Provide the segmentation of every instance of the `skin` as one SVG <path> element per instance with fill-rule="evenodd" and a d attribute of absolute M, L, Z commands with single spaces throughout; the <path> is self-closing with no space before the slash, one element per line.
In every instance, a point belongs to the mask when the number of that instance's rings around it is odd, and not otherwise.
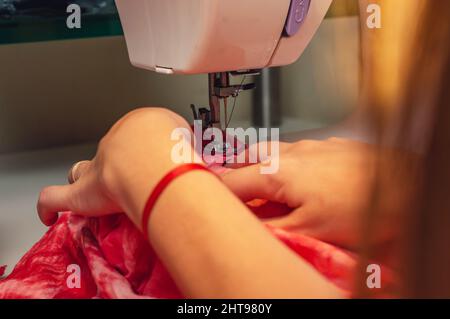
<path fill-rule="evenodd" d="M 176 179 L 166 189 L 155 206 L 148 224 L 149 240 L 181 290 L 189 298 L 339 298 L 345 296 L 306 263 L 269 234 L 261 222 L 255 218 L 242 202 L 256 198 L 264 198 L 284 203 L 293 209 L 290 215 L 265 221 L 270 224 L 304 234 L 351 249 L 356 249 L 360 241 L 362 213 L 367 210 L 377 163 L 388 168 L 381 177 L 379 188 L 384 190 L 376 221 L 383 231 L 374 233 L 374 240 L 383 248 L 394 236 L 393 230 L 400 219 L 395 212 L 405 210 L 411 190 L 404 186 L 414 184 L 406 182 L 396 184 L 398 180 L 409 181 L 412 169 L 394 166 L 397 153 L 391 150 L 380 150 L 366 144 L 340 139 L 330 139 L 322 142 L 304 141 L 292 144 L 282 144 L 280 151 L 280 171 L 274 175 L 260 175 L 258 164 L 239 168 L 224 175 L 221 181 L 206 172 L 192 172 Z M 164 109 L 151 108 L 134 111 L 120 120 L 101 141 L 95 159 L 78 164 L 71 173 L 74 184 L 48 187 L 41 192 L 38 204 L 39 215 L 44 224 L 50 225 L 57 220 L 57 212 L 69 210 L 85 216 L 100 216 L 123 211 L 139 227 L 143 207 L 151 191 L 162 177 L 176 165 L 169 159 L 174 142 L 169 139 L 173 128 L 190 127 L 182 118 Z M 366 29 L 362 18 L 363 58 L 367 88 L 363 88 L 363 95 L 372 90 L 370 61 L 376 61 L 370 52 L 379 52 L 372 47 L 383 33 Z M 390 71 L 386 78 L 380 70 L 384 84 L 390 87 L 376 93 L 384 98 L 396 97 L 397 88 L 385 79 L 393 80 L 392 71 L 400 54 L 383 60 L 385 68 L 372 68 Z M 391 35 L 396 25 L 388 24 L 391 19 L 398 21 L 397 15 L 383 16 Z M 375 1 L 360 0 L 361 16 L 365 17 L 367 5 Z M 399 12 L 411 0 L 403 1 L 391 12 Z M 377 0 L 384 7 L 391 1 Z M 401 41 L 388 41 L 401 46 Z"/>
<path fill-rule="evenodd" d="M 282 145 L 280 153 L 280 167 L 278 173 L 271 175 L 259 175 L 259 165 L 252 165 L 227 173 L 223 178 L 227 186 L 240 198 L 245 202 L 257 198 L 262 198 L 285 204 L 294 210 L 284 217 L 265 220 L 267 224 L 307 235 L 353 250 L 360 241 L 359 223 L 361 219 L 361 212 L 366 210 L 367 202 L 374 176 L 374 150 L 370 145 L 343 139 L 331 138 L 324 141 L 305 140 L 295 143 Z"/>
<path fill-rule="evenodd" d="M 265 198 L 284 203 L 295 209 L 290 215 L 268 221 L 272 225 L 307 234 L 329 242 L 350 246 L 357 241 L 359 213 L 364 204 L 362 198 L 366 197 L 371 174 L 367 174 L 367 168 L 372 166 L 371 147 L 365 144 L 337 139 L 321 142 L 305 141 L 293 144 L 282 144 L 280 151 L 280 171 L 274 175 L 260 175 L 257 164 L 239 168 L 226 174 L 220 180 L 209 172 L 193 171 L 178 178 L 165 189 L 154 208 L 148 224 L 149 240 L 181 290 L 189 298 L 338 298 L 344 295 L 305 262 L 272 236 L 242 202 L 256 198 Z M 86 216 L 100 216 L 124 211 L 139 229 L 143 207 L 150 193 L 162 177 L 177 165 L 171 161 L 171 150 L 176 142 L 170 140 L 172 129 L 189 126 L 181 117 L 165 109 L 149 108 L 134 111 L 122 118 L 101 141 L 94 159 L 80 163 L 71 173 L 75 182 L 70 185 L 48 187 L 42 190 L 38 204 L 38 212 L 43 224 L 50 225 L 55 222 L 59 211 L 69 211 Z"/>

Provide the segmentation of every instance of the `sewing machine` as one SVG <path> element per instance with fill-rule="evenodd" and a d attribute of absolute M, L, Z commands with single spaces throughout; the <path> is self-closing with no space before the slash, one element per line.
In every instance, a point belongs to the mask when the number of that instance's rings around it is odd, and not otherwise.
<path fill-rule="evenodd" d="M 288 65 L 296 61 L 303 52 L 323 20 L 332 0 L 132 0 L 115 0 L 123 27 L 131 62 L 134 66 L 166 74 L 208 74 L 209 84 L 209 109 L 201 108 L 198 113 L 193 107 L 194 117 L 202 120 L 206 127 L 214 127 L 225 128 L 227 120 L 226 111 L 228 97 L 235 97 L 242 91 L 254 88 L 252 83 L 231 84 L 229 76 L 258 73 L 263 68 Z M 225 108 L 225 117 L 221 112 L 221 103 Z"/>

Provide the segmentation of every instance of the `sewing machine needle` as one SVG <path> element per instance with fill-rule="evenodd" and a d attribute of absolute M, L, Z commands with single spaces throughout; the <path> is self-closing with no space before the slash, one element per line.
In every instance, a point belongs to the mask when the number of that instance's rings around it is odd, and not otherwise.
<path fill-rule="evenodd" d="M 224 112 L 225 120 L 224 118 L 225 124 L 225 129 L 229 128 L 228 127 L 228 119 L 227 104 L 227 98 L 224 98 Z"/>

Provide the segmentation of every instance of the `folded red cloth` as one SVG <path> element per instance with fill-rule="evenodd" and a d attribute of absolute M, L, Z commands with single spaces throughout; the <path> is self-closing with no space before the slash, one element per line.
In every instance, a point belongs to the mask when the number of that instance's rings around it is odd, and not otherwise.
<path fill-rule="evenodd" d="M 172 279 L 143 236 L 125 215 L 116 215 L 99 218 L 86 218 L 64 212 L 55 225 L 51 227 L 39 242 L 22 258 L 8 277 L 0 281 L 0 298 L 162 298 L 183 298 Z M 342 289 L 350 292 L 352 285 L 352 280 L 357 261 L 355 256 L 348 252 L 317 240 L 268 226 L 268 230 L 302 258 L 307 261 L 328 279 Z M 73 278 L 72 265 L 78 266 L 80 270 L 79 277 L 80 287 L 74 287 L 69 283 Z M 264 212 L 263 208 L 252 205 L 252 209 Z"/>

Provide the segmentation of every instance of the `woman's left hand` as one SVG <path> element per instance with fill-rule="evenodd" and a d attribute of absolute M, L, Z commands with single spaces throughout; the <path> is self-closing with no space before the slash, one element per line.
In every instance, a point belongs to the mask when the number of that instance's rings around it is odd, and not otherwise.
<path fill-rule="evenodd" d="M 84 161 L 75 165 L 69 173 L 70 185 L 48 187 L 42 190 L 37 206 L 40 219 L 46 225 L 50 225 L 56 222 L 59 211 L 69 211 L 86 216 L 98 216 L 121 212 L 126 212 L 137 225 L 140 221 L 140 213 L 141 207 L 133 207 L 134 203 L 140 203 L 161 177 L 176 165 L 171 157 L 172 148 L 176 141 L 171 140 L 171 135 L 174 129 L 181 128 L 190 129 L 186 121 L 176 114 L 165 109 L 157 108 L 143 108 L 131 112 L 118 121 L 100 142 L 95 158 L 90 161 Z M 142 194 L 138 192 L 129 195 L 126 190 L 131 188 L 142 190 Z"/>

